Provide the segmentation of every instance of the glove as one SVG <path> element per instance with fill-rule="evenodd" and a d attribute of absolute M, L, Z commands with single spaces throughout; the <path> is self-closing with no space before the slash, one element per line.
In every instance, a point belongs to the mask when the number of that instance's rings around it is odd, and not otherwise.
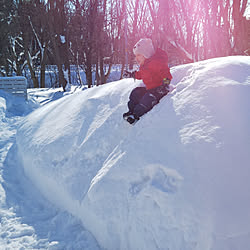
<path fill-rule="evenodd" d="M 125 70 L 123 74 L 123 77 L 126 78 L 135 78 L 135 72 L 137 71 L 131 71 L 133 72 Z"/>
<path fill-rule="evenodd" d="M 163 79 L 162 83 L 168 85 L 170 84 L 171 80 L 167 78 L 163 78 Z"/>
<path fill-rule="evenodd" d="M 162 84 L 165 88 L 168 92 L 169 90 L 169 88 L 171 80 L 170 80 L 167 78 L 163 78 L 162 83 Z"/>

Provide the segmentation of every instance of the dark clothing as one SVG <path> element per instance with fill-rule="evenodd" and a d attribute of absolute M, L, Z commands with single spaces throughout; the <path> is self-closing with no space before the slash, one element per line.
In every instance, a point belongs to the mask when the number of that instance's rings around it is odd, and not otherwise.
<path fill-rule="evenodd" d="M 163 84 L 155 88 L 147 90 L 145 87 L 138 87 L 133 90 L 130 95 L 128 105 L 129 111 L 138 117 L 140 117 L 149 111 L 158 103 L 159 103 L 160 99 L 168 93 L 168 89 L 166 85 Z"/>

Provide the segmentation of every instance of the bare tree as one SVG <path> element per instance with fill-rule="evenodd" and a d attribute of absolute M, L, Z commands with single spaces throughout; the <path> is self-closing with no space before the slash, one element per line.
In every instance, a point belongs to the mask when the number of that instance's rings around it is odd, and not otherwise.
<path fill-rule="evenodd" d="M 161 0 L 155 1 L 151 0 L 147 0 L 147 4 L 149 8 L 154 29 L 153 32 L 153 38 L 161 47 L 165 43 L 166 48 L 170 45 L 176 49 L 175 51 L 182 56 L 183 60 L 187 61 L 187 62 L 219 56 L 224 56 L 234 54 L 242 54 L 247 47 L 246 26 L 247 28 L 246 20 L 243 15 L 245 11 L 247 3 L 247 0 L 206 0 L 202 1 L 196 0 L 187 0 L 189 1 L 179 0 L 174 1 L 166 0 Z M 170 44 L 166 46 L 167 42 Z"/>
<path fill-rule="evenodd" d="M 25 60 L 23 52 L 22 37 L 21 39 L 20 32 L 18 22 L 16 17 L 17 11 L 16 6 L 13 1 L 5 0 L 1 0 L 0 25 L 0 31 L 1 35 L 0 44 L 0 64 L 1 66 L 0 71 L 2 76 L 7 76 L 11 75 L 13 71 L 18 75 L 22 75 L 22 70 L 24 66 Z"/>
<path fill-rule="evenodd" d="M 93 72 L 98 84 L 106 83 L 113 63 L 122 64 L 122 72 L 125 66 L 127 54 L 130 68 L 133 68 L 134 58 L 132 50 L 137 40 L 143 37 L 151 38 L 156 46 L 168 50 L 171 64 L 176 64 L 195 61 L 214 57 L 238 54 L 244 54 L 249 47 L 249 39 L 248 35 L 249 21 L 244 16 L 247 4 L 247 0 L 123 0 L 51 0 L 27 1 L 1 0 L 4 4 L 0 14 L 1 18 L 0 23 L 1 38 L 0 43 L 0 63 L 2 75 L 10 75 L 13 70 L 17 75 L 22 74 L 24 65 L 28 65 L 34 87 L 39 87 L 39 82 L 37 77 L 38 67 L 40 63 L 40 87 L 45 87 L 45 64 L 56 64 L 58 69 L 59 83 L 65 89 L 67 82 L 71 82 L 70 71 L 70 63 L 76 64 L 78 78 L 81 84 L 80 67 L 84 70 L 88 87 L 93 85 Z"/>
<path fill-rule="evenodd" d="M 65 92 L 66 86 L 70 79 L 70 66 L 68 57 L 68 53 L 69 49 L 67 37 L 67 14 L 65 8 L 66 1 L 62 0 L 48 0 L 47 4 L 48 18 L 48 24 L 53 53 L 58 70 L 59 78 L 59 83 L 63 88 Z M 63 65 L 67 71 L 67 75 L 64 74 Z"/>
<path fill-rule="evenodd" d="M 31 28 L 37 42 L 39 51 L 40 71 L 40 86 L 41 88 L 45 88 L 45 72 L 47 57 L 48 46 L 50 41 L 48 37 L 48 32 L 45 21 L 47 14 L 44 9 L 44 6 L 40 5 L 41 6 L 36 6 L 35 13 L 36 11 L 37 15 L 33 15 L 33 20 L 34 18 L 36 22 L 38 21 L 40 25 L 36 23 L 35 27 L 33 23 L 30 16 L 28 17 Z M 39 10 L 39 14 L 37 13 Z M 40 14 L 43 13 L 43 15 Z"/>
<path fill-rule="evenodd" d="M 32 6 L 33 5 L 28 2 L 24 1 L 20 1 L 19 5 L 18 6 L 18 18 L 20 26 L 20 32 L 22 39 L 23 44 L 24 54 L 30 73 L 34 88 L 38 88 L 39 87 L 39 83 L 35 72 L 35 67 L 34 62 L 37 58 L 39 51 L 33 46 L 35 38 L 30 28 L 29 17 L 32 11 Z"/>
<path fill-rule="evenodd" d="M 235 54 L 237 54 L 241 53 L 247 48 L 248 44 L 248 40 L 246 26 L 246 19 L 244 16 L 245 11 L 247 6 L 247 0 L 234 0 L 232 6 L 233 30 L 232 34 L 234 39 L 233 48 Z"/>

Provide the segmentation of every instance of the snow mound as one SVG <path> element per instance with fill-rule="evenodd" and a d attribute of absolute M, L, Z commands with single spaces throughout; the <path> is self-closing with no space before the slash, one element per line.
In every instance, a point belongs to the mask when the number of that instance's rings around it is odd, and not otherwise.
<path fill-rule="evenodd" d="M 32 99 L 28 101 L 26 101 L 23 97 L 19 97 L 12 95 L 9 93 L 2 90 L 0 90 L 0 154 L 2 153 L 4 152 L 4 149 L 6 145 L 6 139 L 8 142 L 8 138 L 15 137 L 15 129 L 13 129 L 13 128 L 19 119 L 20 118 L 16 116 L 24 116 L 31 112 L 36 108 L 39 104 Z M 0 163 L 3 158 L 0 156 Z"/>
<path fill-rule="evenodd" d="M 39 103 L 33 98 L 28 98 L 30 99 L 26 100 L 22 97 L 20 97 L 12 95 L 9 93 L 2 90 L 0 90 L 0 117 L 5 117 L 6 115 L 10 117 L 11 116 L 22 116 L 26 115 L 31 112 L 35 109 L 39 107 Z"/>
<path fill-rule="evenodd" d="M 127 111 L 127 103 L 129 92 L 141 82 L 127 79 L 82 91 L 49 103 L 31 113 L 24 120 L 17 133 L 17 142 L 18 152 L 26 174 L 48 199 L 62 209 L 66 210 L 82 220 L 85 227 L 92 232 L 101 246 L 106 249 L 158 249 L 185 250 L 228 249 L 228 245 L 235 245 L 234 250 L 241 249 L 250 245 L 250 197 L 249 193 L 250 165 L 249 153 L 250 143 L 250 117 L 249 113 L 250 99 L 250 57 L 226 57 L 176 67 L 172 69 L 176 90 L 171 94 L 163 98 L 157 106 L 140 120 L 134 127 L 121 120 L 122 113 Z"/>

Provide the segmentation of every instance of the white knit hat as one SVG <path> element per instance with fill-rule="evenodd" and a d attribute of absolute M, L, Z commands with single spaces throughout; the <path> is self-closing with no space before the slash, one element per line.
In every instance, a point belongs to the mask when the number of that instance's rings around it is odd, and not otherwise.
<path fill-rule="evenodd" d="M 147 59 L 153 56 L 155 52 L 153 44 L 151 39 L 147 38 L 142 38 L 144 39 L 140 39 L 135 45 L 133 49 L 133 53 L 136 55 L 139 54 L 143 55 Z"/>

